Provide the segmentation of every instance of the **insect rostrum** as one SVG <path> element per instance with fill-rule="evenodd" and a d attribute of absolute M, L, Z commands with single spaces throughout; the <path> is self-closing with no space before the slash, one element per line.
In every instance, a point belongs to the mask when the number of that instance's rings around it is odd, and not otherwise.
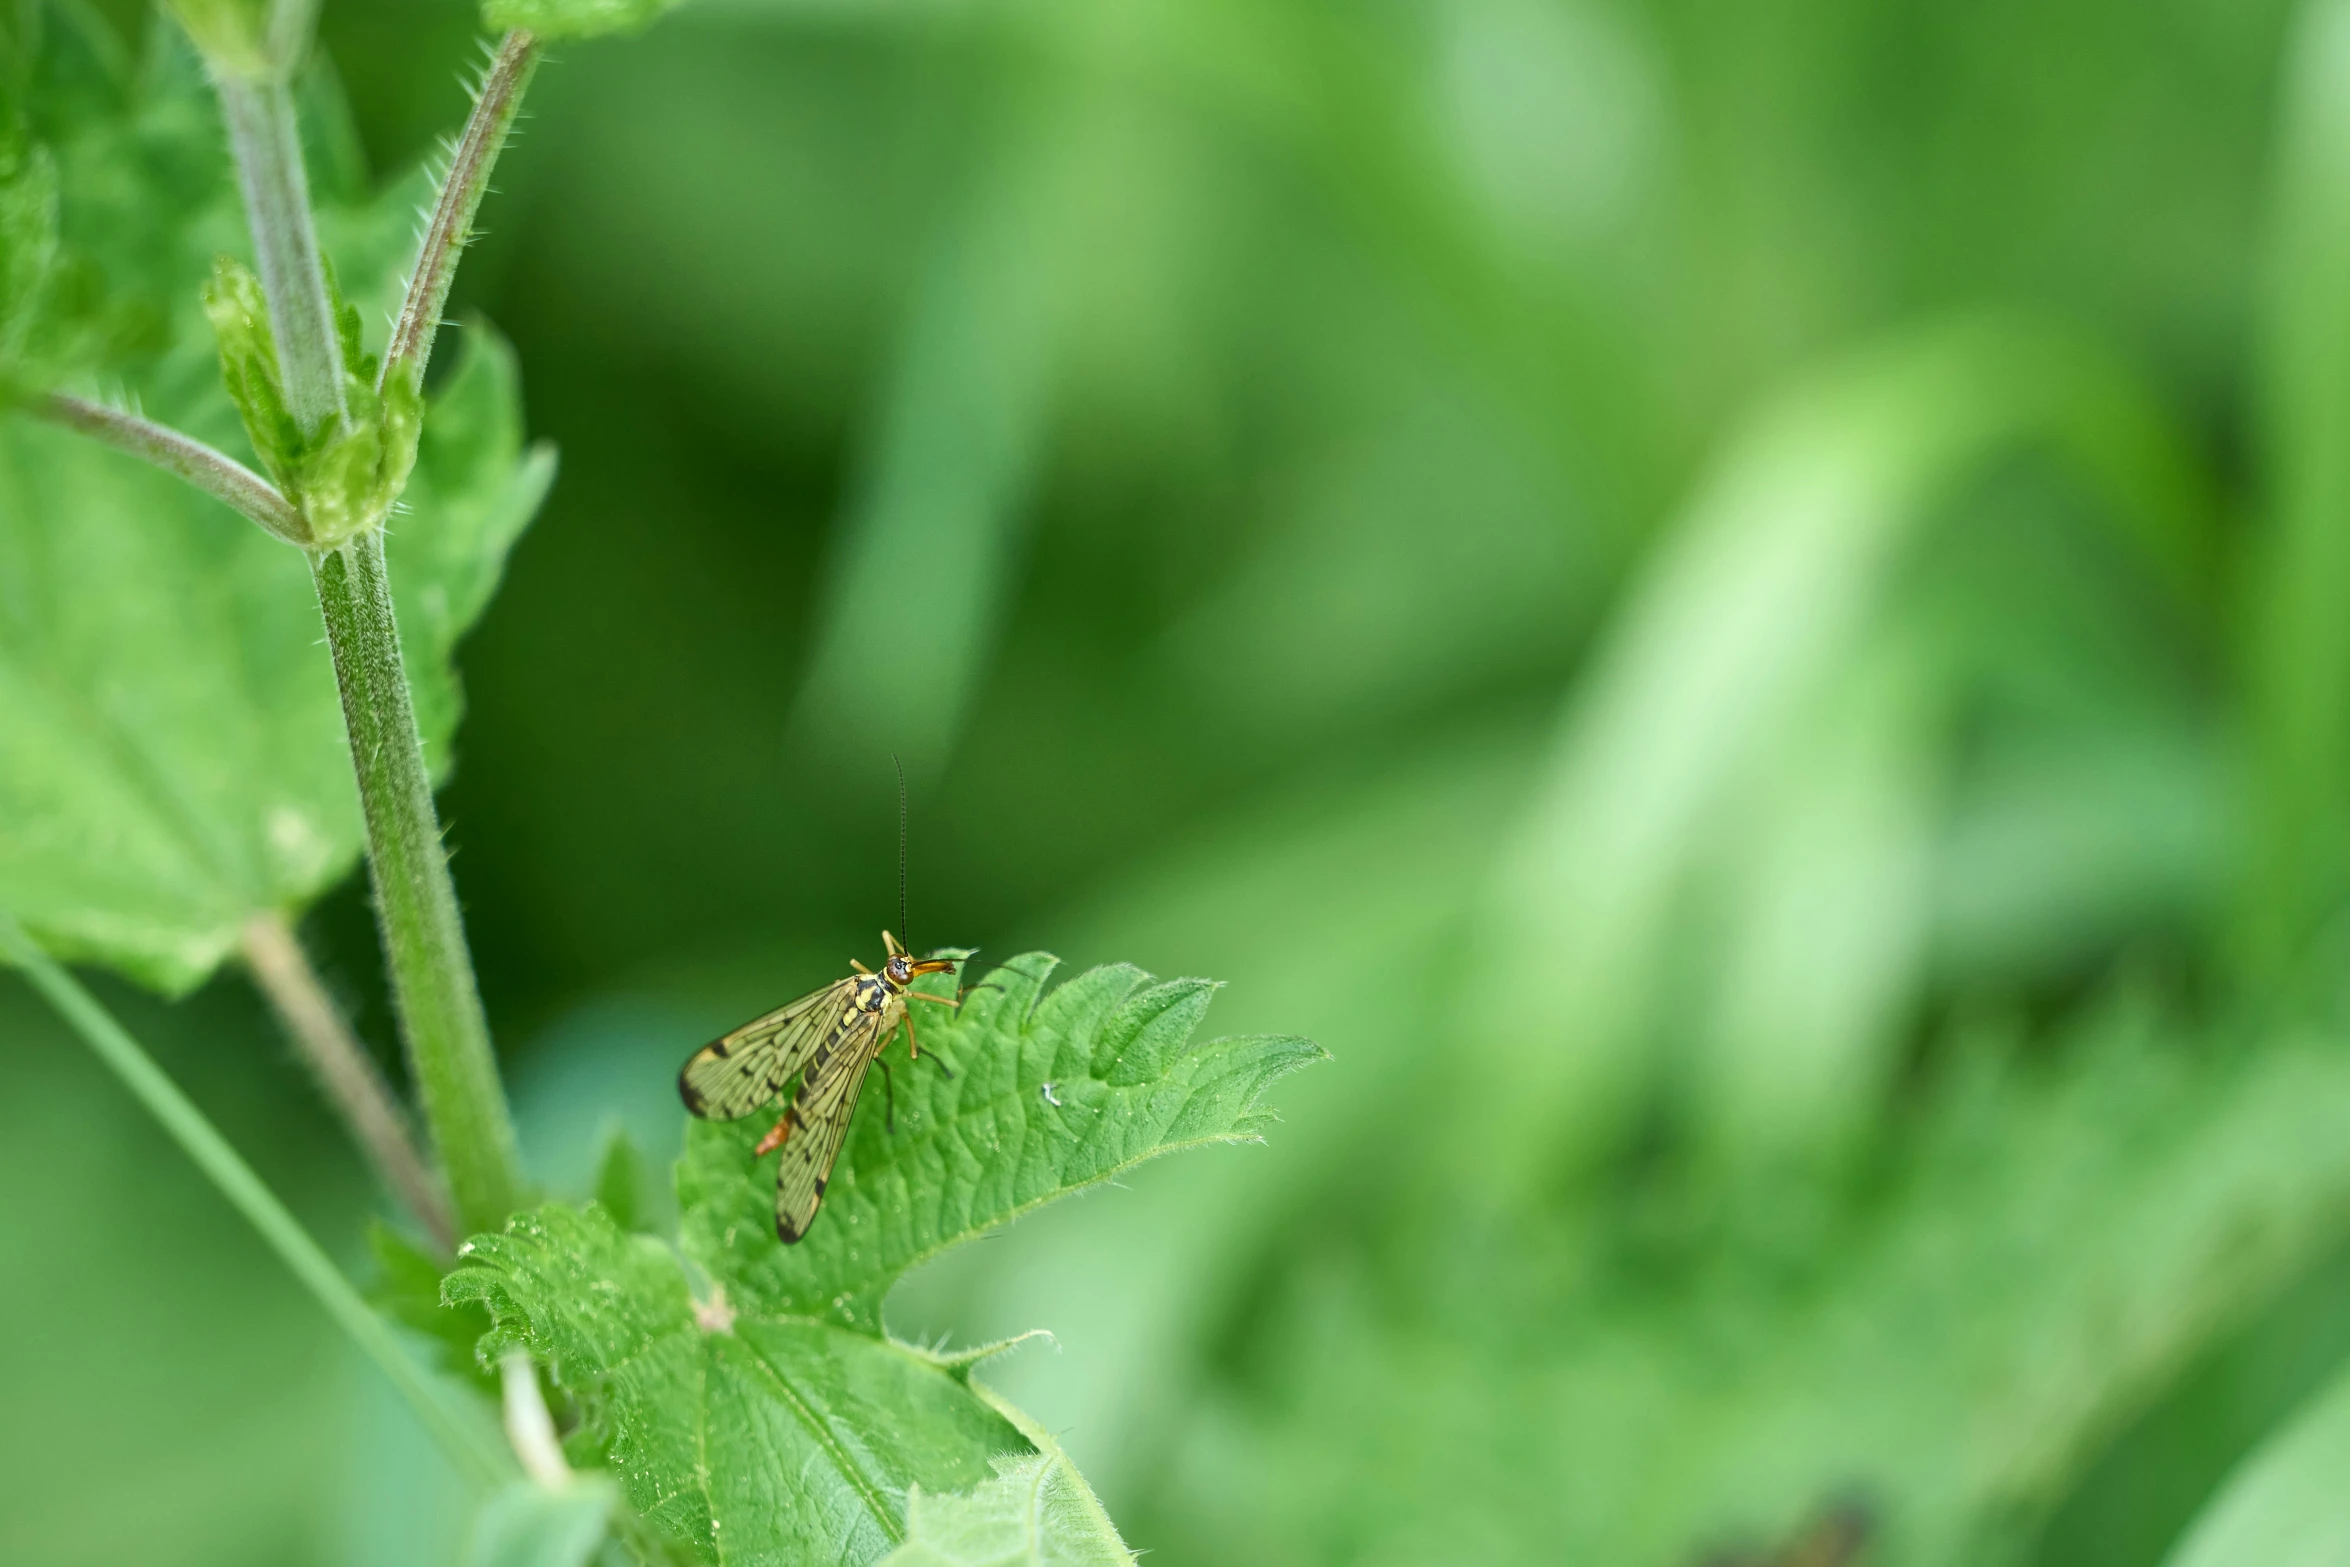
<path fill-rule="evenodd" d="M 753 1150 L 756 1157 L 782 1146 L 777 1176 L 776 1229 L 785 1244 L 799 1241 L 815 1218 L 868 1069 L 903 1023 L 912 1057 L 921 1055 L 908 1003 L 917 1000 L 953 1007 L 956 1000 L 909 990 L 912 981 L 927 974 L 952 971 L 960 959 L 912 959 L 891 932 L 883 930 L 886 958 L 879 973 L 853 962 L 856 973 L 752 1020 L 696 1051 L 679 1071 L 679 1095 L 690 1113 L 709 1120 L 738 1120 L 773 1102 L 797 1076 L 800 1085 L 783 1115 Z"/>

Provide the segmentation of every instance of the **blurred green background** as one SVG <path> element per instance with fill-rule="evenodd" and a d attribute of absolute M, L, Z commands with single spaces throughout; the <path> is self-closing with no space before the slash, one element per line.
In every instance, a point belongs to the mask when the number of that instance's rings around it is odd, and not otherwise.
<path fill-rule="evenodd" d="M 2342 1006 L 2350 848 L 2350 8 L 2202 0 L 699 0 L 641 37 L 562 49 L 542 72 L 457 298 L 515 340 L 533 432 L 559 444 L 563 472 L 462 659 L 469 705 L 446 809 L 479 965 L 537 1176 L 577 1191 L 615 1119 L 665 1159 L 680 1135 L 669 1077 L 692 1043 L 869 955 L 895 908 L 893 749 L 911 776 L 913 937 L 1226 978 L 1215 1027 L 1311 1033 L 1338 1059 L 1283 1085 L 1271 1144 L 1177 1159 L 935 1262 L 890 1303 L 903 1337 L 1054 1330 L 992 1376 L 1054 1428 L 1153 1565 L 1822 1562 L 1848 1518 L 1870 1563 L 2157 1564 L 2257 1444 L 2317 1403 L 2350 1343 L 2350 1015 Z M 446 1561 L 463 1498 L 402 1411 L 82 1050 L 6 981 L 1 1059 L 0 1557 L 15 1563 Z M 368 1181 L 240 978 L 175 1007 L 107 993 L 315 1231 L 360 1271 Z M 470 7 L 429 0 L 326 0 L 322 39 L 371 168 L 391 178 L 458 122 L 480 46 Z M 392 1036 L 362 890 L 347 885 L 305 930 L 386 1061 Z"/>

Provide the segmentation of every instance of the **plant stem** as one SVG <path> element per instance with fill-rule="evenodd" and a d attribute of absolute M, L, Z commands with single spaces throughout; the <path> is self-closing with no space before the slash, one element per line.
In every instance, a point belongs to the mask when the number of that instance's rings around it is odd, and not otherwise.
<path fill-rule="evenodd" d="M 276 537 L 301 547 L 312 540 L 308 522 L 269 481 L 225 454 L 175 430 L 139 416 L 68 395 L 52 393 L 32 400 L 28 411 L 92 437 L 177 476 L 232 507 Z"/>
<path fill-rule="evenodd" d="M 197 1108 L 91 994 L 33 942 L 13 920 L 0 915 L 0 956 L 15 964 L 173 1138 L 351 1338 L 382 1369 L 454 1460 L 483 1483 L 497 1484 L 512 1472 L 504 1453 L 451 1406 L 438 1385 L 407 1353 L 388 1324 L 374 1312 L 305 1230 Z"/>
<path fill-rule="evenodd" d="M 504 1424 L 510 1446 L 530 1478 L 550 1490 L 563 1490 L 574 1476 L 564 1455 L 529 1352 L 519 1347 L 508 1348 L 500 1357 Z"/>
<path fill-rule="evenodd" d="M 515 1141 L 449 873 L 405 674 L 379 530 L 371 530 L 343 546 L 311 552 L 312 571 L 337 677 L 366 827 L 378 922 L 411 1069 L 463 1229 L 495 1230 L 516 1206 L 522 1190 Z M 257 253 L 290 409 L 304 424 L 340 415 L 343 370 L 312 224 L 290 100 L 282 85 L 244 81 L 222 71 L 216 77 Z"/>
<path fill-rule="evenodd" d="M 421 378 L 430 355 L 463 247 L 473 235 L 473 221 L 488 186 L 489 175 L 509 135 L 539 55 L 538 40 L 527 30 L 514 28 L 503 37 L 477 94 L 474 108 L 454 150 L 383 361 L 378 387 L 387 386 L 396 370 Z"/>
<path fill-rule="evenodd" d="M 341 354 L 308 202 L 297 126 L 289 90 L 279 81 L 248 81 L 223 70 L 215 75 L 265 293 L 289 411 L 307 436 L 340 419 L 344 411 Z"/>
<path fill-rule="evenodd" d="M 409 1122 L 370 1055 L 357 1039 L 318 976 L 294 931 L 280 915 L 269 911 L 249 917 L 241 930 L 241 946 L 256 982 L 331 1103 L 335 1104 L 384 1185 L 404 1202 L 446 1254 L 459 1239 L 449 1203 L 414 1142 Z"/>
<path fill-rule="evenodd" d="M 365 820 L 377 916 L 413 1075 L 446 1172 L 459 1220 L 468 1231 L 497 1229 L 518 1204 L 522 1188 L 513 1133 L 452 885 L 405 675 L 380 532 L 372 530 L 337 549 L 312 553 L 313 576 L 334 661 Z"/>

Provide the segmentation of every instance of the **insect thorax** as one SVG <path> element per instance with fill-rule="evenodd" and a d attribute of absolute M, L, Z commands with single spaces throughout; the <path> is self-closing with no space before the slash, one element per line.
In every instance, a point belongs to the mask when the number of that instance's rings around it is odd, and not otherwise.
<path fill-rule="evenodd" d="M 885 1008 L 892 997 L 894 989 L 884 978 L 877 976 L 863 976 L 856 980 L 855 1003 L 858 1008 L 867 1013 L 879 1013 Z"/>

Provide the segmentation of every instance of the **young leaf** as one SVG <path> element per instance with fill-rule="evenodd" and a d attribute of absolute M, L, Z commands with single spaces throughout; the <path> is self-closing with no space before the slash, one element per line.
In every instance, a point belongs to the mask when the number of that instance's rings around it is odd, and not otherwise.
<path fill-rule="evenodd" d="M 287 491 L 294 491 L 310 443 L 288 408 L 263 285 L 252 269 L 224 255 L 216 260 L 213 276 L 203 289 L 203 305 L 218 344 L 223 382 L 255 451 L 271 476 Z"/>
<path fill-rule="evenodd" d="M 374 359 L 360 345 L 360 318 L 329 280 L 329 291 L 342 344 L 345 414 L 322 430 L 306 433 L 289 408 L 261 279 L 240 263 L 222 256 L 203 297 L 219 348 L 223 382 L 237 407 L 249 439 L 282 490 L 305 513 L 320 547 L 335 546 L 381 523 L 407 484 L 417 453 L 423 403 L 413 375 L 395 375 L 379 394 L 373 382 Z"/>
<path fill-rule="evenodd" d="M 904 1540 L 913 1495 L 980 1491 L 1004 1454 L 1050 1443 L 971 1381 L 976 1354 L 944 1359 L 888 1338 L 878 1316 L 886 1287 L 922 1256 L 1171 1148 L 1252 1138 L 1271 1117 L 1260 1098 L 1272 1080 L 1324 1053 L 1297 1039 L 1189 1040 L 1213 987 L 1197 980 L 1158 985 L 1131 966 L 1097 969 L 1043 995 L 1054 959 L 1034 953 L 998 969 L 951 1021 L 931 1020 L 925 1046 L 955 1064 L 956 1078 L 901 1063 L 895 1136 L 879 1086 L 864 1096 L 822 1209 L 805 1242 L 787 1251 L 773 1233 L 773 1161 L 748 1156 L 764 1122 L 695 1128 L 679 1173 L 684 1259 L 651 1238 L 626 1236 L 598 1206 L 549 1205 L 469 1244 L 443 1298 L 486 1305 L 495 1325 L 481 1353 L 525 1345 L 588 1413 L 575 1456 L 608 1466 L 640 1513 L 708 1561 L 773 1564 L 872 1562 Z M 1047 1481 L 1063 1512 L 1091 1500 L 1072 1472 Z M 1100 1548 L 1107 1522 L 1085 1537 Z"/>
<path fill-rule="evenodd" d="M 394 376 L 379 396 L 364 378 L 347 377 L 347 416 L 306 458 L 293 489 L 323 546 L 342 543 L 381 523 L 403 491 L 416 458 L 424 404 L 416 382 L 412 376 Z"/>

